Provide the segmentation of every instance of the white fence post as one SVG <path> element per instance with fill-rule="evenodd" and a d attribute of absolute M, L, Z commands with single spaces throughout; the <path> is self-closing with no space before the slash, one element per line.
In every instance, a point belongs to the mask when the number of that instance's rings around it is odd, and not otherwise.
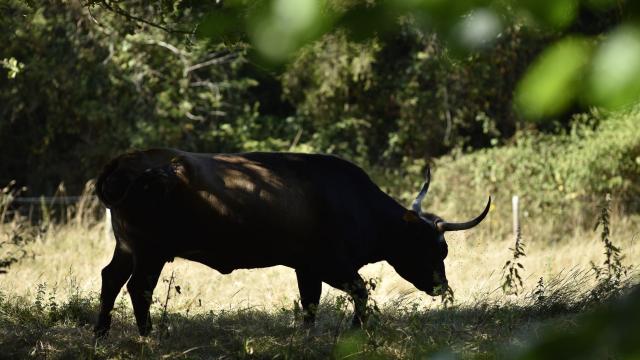
<path fill-rule="evenodd" d="M 519 197 L 516 195 L 512 197 L 512 201 L 513 221 L 513 226 L 514 238 L 517 239 L 520 233 L 519 212 Z"/>
<path fill-rule="evenodd" d="M 110 209 L 107 208 L 105 212 L 104 229 L 104 235 L 105 239 L 109 239 L 113 236 L 113 232 L 111 218 L 111 214 Z"/>

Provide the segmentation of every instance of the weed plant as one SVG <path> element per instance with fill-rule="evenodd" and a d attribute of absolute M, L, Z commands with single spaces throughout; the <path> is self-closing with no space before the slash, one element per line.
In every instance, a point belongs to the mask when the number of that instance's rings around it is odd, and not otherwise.
<path fill-rule="evenodd" d="M 515 231 L 515 242 L 513 248 L 508 249 L 512 252 L 512 258 L 506 262 L 502 269 L 503 273 L 503 282 L 501 286 L 503 292 L 508 295 L 519 295 L 517 294 L 523 290 L 523 281 L 520 272 L 524 270 L 524 266 L 520 259 L 526 256 L 524 249 L 524 244 L 522 240 L 520 226 Z"/>

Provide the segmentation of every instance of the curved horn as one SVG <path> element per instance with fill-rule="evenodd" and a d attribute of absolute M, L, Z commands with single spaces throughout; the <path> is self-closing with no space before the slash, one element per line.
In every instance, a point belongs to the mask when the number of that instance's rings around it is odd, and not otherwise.
<path fill-rule="evenodd" d="M 464 230 L 469 229 L 477 225 L 485 218 L 488 213 L 490 209 L 491 201 L 491 195 L 485 207 L 485 208 L 481 214 L 472 220 L 467 222 L 459 223 L 452 223 L 444 221 L 437 222 L 436 227 L 440 232 L 449 231 L 453 231 Z"/>
<path fill-rule="evenodd" d="M 419 193 L 416 198 L 413 202 L 411 207 L 413 211 L 417 213 L 418 214 L 422 214 L 421 204 L 423 200 L 427 193 L 429 187 L 430 181 L 430 169 L 431 168 L 427 167 L 425 176 L 425 180 Z"/>

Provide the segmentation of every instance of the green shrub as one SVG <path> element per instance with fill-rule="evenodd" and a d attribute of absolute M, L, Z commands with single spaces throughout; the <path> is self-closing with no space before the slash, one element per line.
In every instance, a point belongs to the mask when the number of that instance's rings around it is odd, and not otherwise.
<path fill-rule="evenodd" d="M 512 136 L 520 120 L 512 105 L 513 91 L 521 74 L 547 40 L 547 36 L 518 25 L 507 26 L 500 38 L 485 51 L 474 53 L 465 58 L 456 58 L 446 49 L 442 40 L 433 34 L 424 32 L 409 21 L 405 21 L 397 32 L 361 43 L 353 42 L 342 32 L 330 34 L 303 49 L 282 76 L 283 95 L 296 109 L 295 119 L 304 130 L 303 141 L 319 151 L 336 153 L 362 163 L 397 166 L 404 156 L 417 158 L 441 155 L 456 147 L 467 148 L 479 148 L 502 142 Z"/>
<path fill-rule="evenodd" d="M 590 226 L 598 209 L 597 205 L 606 193 L 611 193 L 624 211 L 638 211 L 640 187 L 638 180 L 640 176 L 640 107 L 635 107 L 621 112 L 604 115 L 596 113 L 575 117 L 570 131 L 557 135 L 547 135 L 526 131 L 518 134 L 510 145 L 481 150 L 470 154 L 455 154 L 437 159 L 433 187 L 437 202 L 456 207 L 456 211 L 477 211 L 485 195 L 491 194 L 494 198 L 496 215 L 510 220 L 510 198 L 517 194 L 522 200 L 525 217 L 543 216 L 549 221 L 556 221 L 560 226 L 572 225 Z"/>
<path fill-rule="evenodd" d="M 104 163 L 116 154 L 132 148 L 159 146 L 205 151 L 240 151 L 243 139 L 248 137 L 247 118 L 256 124 L 254 99 L 246 93 L 256 84 L 252 79 L 238 74 L 245 63 L 243 49 L 230 48 L 220 44 L 211 45 L 152 28 L 133 31 L 141 26 L 102 9 L 89 10 L 78 3 L 39 0 L 26 2 L 10 0 L 0 3 L 0 111 L 0 184 L 16 178 L 19 185 L 28 185 L 34 194 L 52 193 L 60 182 L 64 181 L 71 193 L 79 193 L 87 179 L 94 178 Z"/>

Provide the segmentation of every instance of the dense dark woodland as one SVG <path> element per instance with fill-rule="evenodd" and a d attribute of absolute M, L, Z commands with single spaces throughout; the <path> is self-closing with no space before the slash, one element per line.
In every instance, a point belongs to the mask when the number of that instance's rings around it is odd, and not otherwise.
<path fill-rule="evenodd" d="M 130 149 L 160 146 L 203 152 L 229 152 L 259 150 L 285 150 L 336 153 L 370 169 L 388 170 L 405 167 L 415 159 L 430 159 L 452 152 L 458 153 L 510 143 L 517 131 L 526 129 L 555 134 L 571 127 L 573 113 L 587 111 L 578 104 L 564 114 L 544 122 L 527 122 L 515 109 L 512 100 L 517 81 L 542 48 L 564 34 L 600 34 L 624 19 L 623 4 L 601 11 L 582 5 L 572 26 L 562 30 L 533 29 L 505 16 L 505 28 L 494 43 L 482 50 L 463 54 L 444 49 L 442 38 L 419 28 L 404 18 L 391 32 L 357 41 L 338 28 L 305 47 L 289 63 L 272 68 L 253 57 L 241 34 L 235 39 L 212 40 L 206 36 L 208 22 L 201 23 L 204 14 L 225 10 L 213 2 L 207 7 L 189 2 L 160 2 L 154 6 L 132 2 L 129 8 L 109 8 L 109 2 L 88 5 L 80 2 L 0 0 L 0 58 L 4 61 L 0 71 L 0 185 L 14 179 L 30 188 L 30 194 L 53 194 L 61 181 L 70 193 L 77 193 L 111 156 Z M 332 1 L 333 7 L 349 7 L 358 1 Z M 170 30 L 166 31 L 142 22 L 148 21 Z"/>

